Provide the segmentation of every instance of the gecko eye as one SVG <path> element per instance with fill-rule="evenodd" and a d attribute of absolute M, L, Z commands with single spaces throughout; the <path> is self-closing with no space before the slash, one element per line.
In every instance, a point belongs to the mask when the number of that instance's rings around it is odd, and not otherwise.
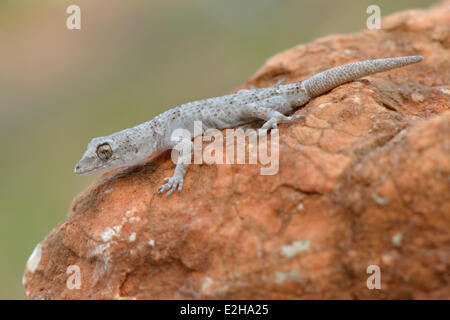
<path fill-rule="evenodd" d="M 107 160 L 111 158 L 113 152 L 112 151 L 111 147 L 108 143 L 104 143 L 104 144 L 99 145 L 96 152 L 98 157 L 102 160 Z"/>

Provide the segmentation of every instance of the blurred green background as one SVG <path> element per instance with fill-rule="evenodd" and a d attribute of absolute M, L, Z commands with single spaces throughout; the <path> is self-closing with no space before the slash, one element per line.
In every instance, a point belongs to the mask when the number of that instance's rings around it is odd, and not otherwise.
<path fill-rule="evenodd" d="M 367 16 L 366 7 L 372 4 L 380 5 L 383 16 L 409 8 L 425 8 L 438 1 L 428 0 L 342 0 L 338 1 L 262 0 L 94 0 L 0 0 L 0 292 L 0 299 L 21 299 L 26 297 L 21 282 L 26 261 L 35 246 L 65 217 L 73 197 L 87 186 L 96 176 L 80 177 L 73 174 L 73 167 L 83 153 L 87 143 L 93 137 L 108 134 L 146 121 L 171 106 L 192 100 L 225 94 L 243 83 L 271 56 L 281 51 L 329 34 L 355 32 L 365 28 Z M 71 31 L 66 28 L 66 8 L 72 4 L 80 5 L 82 14 L 82 29 Z"/>

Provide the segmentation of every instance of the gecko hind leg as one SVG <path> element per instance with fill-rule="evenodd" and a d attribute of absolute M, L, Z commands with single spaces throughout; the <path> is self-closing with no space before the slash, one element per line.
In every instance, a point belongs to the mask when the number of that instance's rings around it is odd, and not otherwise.
<path fill-rule="evenodd" d="M 279 111 L 285 112 L 289 111 L 291 108 L 289 103 L 284 97 L 280 96 L 275 96 L 264 101 L 262 106 L 252 103 L 245 105 L 243 111 L 246 116 L 253 118 L 261 119 L 266 121 L 261 128 L 266 130 L 278 128 L 278 123 L 285 123 L 294 120 L 294 117 L 286 116 Z"/>

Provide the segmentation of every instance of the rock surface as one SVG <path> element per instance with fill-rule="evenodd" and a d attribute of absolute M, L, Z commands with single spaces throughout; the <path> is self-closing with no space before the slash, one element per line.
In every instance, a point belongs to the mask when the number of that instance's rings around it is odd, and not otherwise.
<path fill-rule="evenodd" d="M 175 194 L 168 199 L 155 193 L 163 178 L 171 175 L 174 167 L 168 152 L 139 166 L 114 170 L 104 174 L 74 200 L 69 216 L 38 245 L 27 263 L 24 280 L 27 297 L 33 299 L 237 299 L 245 298 L 263 299 L 372 299 L 446 299 L 450 298 L 449 276 L 450 262 L 450 117 L 449 105 L 450 87 L 450 2 L 446 1 L 431 9 L 407 11 L 383 19 L 383 30 L 365 31 L 350 35 L 334 35 L 285 51 L 270 59 L 244 86 L 269 87 L 282 77 L 294 82 L 333 66 L 371 58 L 421 54 L 425 60 L 418 64 L 368 77 L 339 87 L 311 101 L 296 113 L 307 115 L 306 123 L 280 124 L 280 169 L 277 175 L 262 176 L 259 165 L 194 165 L 189 168 L 181 195 Z M 381 289 L 369 290 L 366 285 L 369 265 L 378 265 L 381 271 Z M 79 266 L 81 289 L 69 289 L 72 271 L 69 266 Z"/>

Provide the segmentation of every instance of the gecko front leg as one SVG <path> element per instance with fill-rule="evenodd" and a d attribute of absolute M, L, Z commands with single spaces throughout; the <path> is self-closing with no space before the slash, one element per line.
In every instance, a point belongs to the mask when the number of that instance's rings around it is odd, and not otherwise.
<path fill-rule="evenodd" d="M 161 194 L 166 191 L 169 190 L 166 194 L 166 197 L 169 197 L 176 189 L 180 193 L 183 187 L 184 177 L 189 166 L 191 158 L 193 148 L 193 144 L 191 140 L 187 139 L 181 139 L 177 145 L 176 144 L 176 149 L 178 149 L 178 157 L 176 166 L 172 177 L 168 177 L 164 178 L 165 184 L 159 187 L 158 194 Z"/>

